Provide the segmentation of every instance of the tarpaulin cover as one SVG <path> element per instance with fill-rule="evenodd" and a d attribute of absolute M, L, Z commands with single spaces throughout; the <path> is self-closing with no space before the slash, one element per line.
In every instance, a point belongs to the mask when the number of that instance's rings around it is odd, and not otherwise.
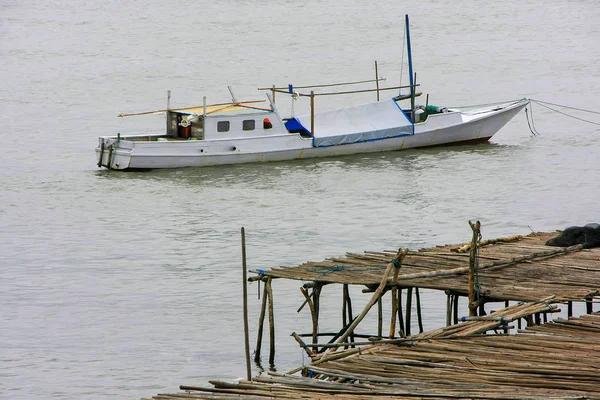
<path fill-rule="evenodd" d="M 333 146 L 378 140 L 394 137 L 411 135 L 413 131 L 413 126 L 394 100 L 389 100 L 322 112 L 315 113 L 314 134 L 314 147 L 321 147 Z M 310 115 L 297 117 L 297 119 L 305 128 L 310 129 L 311 124 Z"/>

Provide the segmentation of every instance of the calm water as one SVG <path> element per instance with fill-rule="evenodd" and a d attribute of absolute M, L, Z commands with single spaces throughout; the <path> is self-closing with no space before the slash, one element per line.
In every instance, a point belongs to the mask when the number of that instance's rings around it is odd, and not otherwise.
<path fill-rule="evenodd" d="M 96 169 L 94 151 L 98 135 L 163 128 L 161 117 L 118 120 L 117 113 L 163 108 L 167 90 L 173 90 L 172 106 L 200 105 L 205 94 L 211 103 L 230 100 L 226 85 L 232 85 L 238 98 L 264 98 L 255 88 L 292 83 L 298 85 L 372 79 L 375 59 L 388 87 L 399 84 L 403 14 L 411 14 L 415 70 L 432 104 L 456 106 L 528 97 L 590 109 L 600 109 L 600 5 L 595 1 L 434 2 L 246 1 L 123 1 L 0 1 L 0 124 L 0 398 L 137 398 L 176 389 L 179 384 L 203 385 L 212 377 L 230 380 L 245 376 L 241 310 L 240 226 L 247 229 L 248 262 L 251 269 L 293 264 L 354 251 L 420 247 L 469 240 L 468 219 L 482 220 L 484 238 L 556 229 L 600 220 L 599 127 L 534 106 L 535 125 L 542 135 L 532 139 L 524 114 L 517 115 L 488 145 L 423 150 L 312 161 L 139 173 L 116 173 Z M 303 363 L 302 353 L 289 334 L 310 331 L 308 310 L 294 312 L 302 301 L 298 283 L 274 283 L 278 349 L 276 367 L 283 372 Z M 323 330 L 339 326 L 340 292 L 325 288 Z M 444 322 L 444 298 L 428 292 L 425 307 L 426 329 L 438 327 Z M 251 285 L 250 320 L 254 339 L 260 301 Z M 368 300 L 356 292 L 355 309 Z M 340 98 L 348 104 L 370 98 Z M 590 114 L 572 112 L 590 120 Z"/>

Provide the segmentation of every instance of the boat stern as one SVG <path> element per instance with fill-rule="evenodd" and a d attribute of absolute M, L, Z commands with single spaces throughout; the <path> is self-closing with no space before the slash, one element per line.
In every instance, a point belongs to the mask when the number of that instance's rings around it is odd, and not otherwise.
<path fill-rule="evenodd" d="M 95 150 L 98 167 L 105 167 L 112 170 L 123 170 L 129 168 L 131 159 L 131 155 L 133 148 L 133 143 L 131 142 L 121 140 L 120 136 L 114 137 L 108 137 L 99 137 L 98 144 Z"/>

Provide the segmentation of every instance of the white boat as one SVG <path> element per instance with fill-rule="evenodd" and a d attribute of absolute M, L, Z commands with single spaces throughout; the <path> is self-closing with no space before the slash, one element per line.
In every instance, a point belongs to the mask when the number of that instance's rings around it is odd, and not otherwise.
<path fill-rule="evenodd" d="M 377 89 L 377 98 L 381 90 L 407 88 L 411 92 L 406 95 L 354 106 L 324 111 L 314 111 L 315 92 L 298 93 L 296 88 L 271 88 L 273 95 L 267 95 L 269 106 L 264 108 L 258 101 L 237 102 L 234 95 L 231 103 L 207 105 L 205 97 L 202 107 L 167 109 L 144 113 L 119 115 L 128 116 L 163 112 L 166 116 L 166 131 L 162 134 L 148 134 L 101 136 L 96 150 L 98 166 L 116 170 L 124 170 L 189 167 L 277 161 L 401 150 L 412 148 L 487 141 L 530 102 L 525 98 L 466 111 L 429 105 L 415 106 L 417 84 L 413 80 L 408 15 L 406 21 L 410 85 L 405 87 Z M 311 114 L 282 119 L 274 103 L 275 93 L 288 93 L 294 100 L 301 96 L 311 97 Z M 411 102 L 408 106 L 402 107 L 401 102 Z M 380 79 L 376 77 L 377 86 Z"/>

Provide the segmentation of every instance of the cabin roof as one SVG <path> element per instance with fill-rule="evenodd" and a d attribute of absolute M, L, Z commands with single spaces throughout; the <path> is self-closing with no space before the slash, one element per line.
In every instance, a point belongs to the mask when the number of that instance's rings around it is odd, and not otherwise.
<path fill-rule="evenodd" d="M 206 107 L 206 114 L 211 116 L 230 115 L 237 115 L 252 114 L 272 112 L 271 108 L 244 103 L 230 103 L 224 104 L 210 105 Z M 204 110 L 204 107 L 200 106 L 198 107 L 194 107 L 177 109 L 176 111 L 183 114 L 203 114 Z"/>

